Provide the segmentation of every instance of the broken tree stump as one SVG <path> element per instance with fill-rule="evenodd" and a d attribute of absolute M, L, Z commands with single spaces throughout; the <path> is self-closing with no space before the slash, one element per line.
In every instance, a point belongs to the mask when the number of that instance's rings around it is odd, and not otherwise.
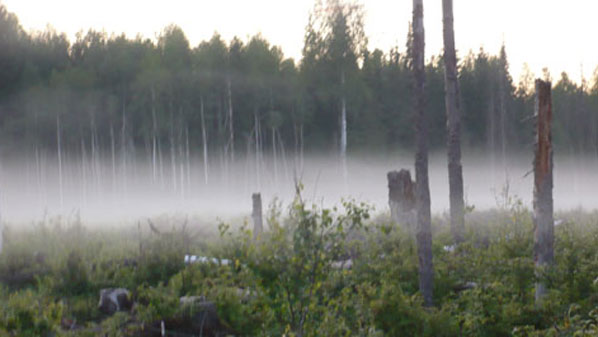
<path fill-rule="evenodd" d="M 252 196 L 253 207 L 252 216 L 254 228 L 253 233 L 255 240 L 261 235 L 263 231 L 262 212 L 262 208 L 261 193 L 253 193 Z"/>
<path fill-rule="evenodd" d="M 537 276 L 541 278 L 544 269 L 550 266 L 554 259 L 554 240 L 553 199 L 552 193 L 553 185 L 553 178 L 552 137 L 551 130 L 552 118 L 551 83 L 538 79 L 535 83 L 536 97 L 535 101 L 536 135 L 534 166 L 534 190 L 533 203 L 535 232 L 534 237 L 534 258 Z M 547 292 L 545 284 L 541 280 L 536 283 L 535 301 L 538 305 Z"/>
<path fill-rule="evenodd" d="M 389 204 L 391 212 L 391 220 L 402 227 L 412 236 L 415 232 L 416 207 L 415 188 L 415 182 L 412 181 L 409 170 L 402 169 L 399 171 L 392 171 L 387 174 L 389 193 Z"/>

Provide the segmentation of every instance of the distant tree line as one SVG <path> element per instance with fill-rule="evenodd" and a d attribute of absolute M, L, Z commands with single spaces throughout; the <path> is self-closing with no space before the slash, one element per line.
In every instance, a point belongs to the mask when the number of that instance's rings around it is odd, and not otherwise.
<path fill-rule="evenodd" d="M 285 59 L 282 51 L 258 34 L 247 41 L 236 38 L 227 43 L 217 33 L 210 39 L 192 47 L 181 28 L 173 25 L 166 27 L 155 41 L 138 37 L 134 39 L 92 30 L 79 34 L 73 43 L 63 34 L 50 29 L 28 34 L 21 27 L 16 16 L 0 5 L 0 137 L 2 153 L 74 153 L 91 158 L 102 155 L 116 161 L 144 154 L 151 157 L 155 171 L 159 162 L 173 162 L 190 154 L 227 164 L 236 157 L 292 154 L 304 151 L 342 152 L 409 150 L 413 148 L 412 77 L 412 37 L 409 33 L 405 54 L 394 48 L 387 52 L 367 49 L 361 7 L 338 1 L 328 1 L 326 6 L 316 6 L 307 25 L 302 60 Z M 505 46 L 498 55 L 490 55 L 482 49 L 476 53 L 470 52 L 458 61 L 464 148 L 476 148 L 500 155 L 532 144 L 533 76 L 528 70 L 516 84 L 510 76 Z M 554 139 L 556 148 L 577 153 L 598 153 L 598 80 L 576 83 L 564 72 L 554 87 Z M 444 90 L 444 63 L 440 52 L 426 63 L 426 107 L 429 118 L 429 144 L 432 150 L 445 147 L 446 122 Z"/>

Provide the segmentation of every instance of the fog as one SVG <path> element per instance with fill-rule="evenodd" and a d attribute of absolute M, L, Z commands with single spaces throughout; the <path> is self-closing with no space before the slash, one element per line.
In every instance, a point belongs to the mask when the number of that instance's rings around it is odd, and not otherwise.
<path fill-rule="evenodd" d="M 251 193 L 261 192 L 265 209 L 275 198 L 285 205 L 292 201 L 295 193 L 294 180 L 301 181 L 304 187 L 302 193 L 303 199 L 320 206 L 339 205 L 342 198 L 365 202 L 375 207 L 375 213 L 387 212 L 387 192 L 386 172 L 407 167 L 413 174 L 413 156 L 409 154 L 350 156 L 347 161 L 347 180 L 338 159 L 333 156 L 306 156 L 303 161 L 277 158 L 276 168 L 272 158 L 265 157 L 257 163 L 254 159 L 238 158 L 233 166 L 214 159 L 209 167 L 206 185 L 202 157 L 193 158 L 187 163 L 163 164 L 162 169 L 155 173 L 149 161 L 140 159 L 123 164 L 81 162 L 78 158 L 65 158 L 62 166 L 63 182 L 61 191 L 57 159 L 50 155 L 41 156 L 36 160 L 29 158 L 5 159 L 0 162 L 0 198 L 3 221 L 15 224 L 30 223 L 47 217 L 79 215 L 85 224 L 121 224 L 165 214 L 189 215 L 211 221 L 241 218 L 251 213 Z M 480 210 L 496 207 L 504 202 L 505 191 L 531 208 L 533 175 L 531 155 L 511 157 L 505 163 L 482 153 L 463 156 L 464 183 L 466 203 Z M 598 209 L 598 162 L 595 157 L 577 157 L 554 154 L 554 198 L 555 210 L 567 210 L 577 208 Z M 448 182 L 445 153 L 432 153 L 429 166 L 432 213 L 440 214 L 448 210 Z"/>

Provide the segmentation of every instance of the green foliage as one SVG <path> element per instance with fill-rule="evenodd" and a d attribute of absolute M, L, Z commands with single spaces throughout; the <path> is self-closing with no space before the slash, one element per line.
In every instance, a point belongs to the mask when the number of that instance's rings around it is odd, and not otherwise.
<path fill-rule="evenodd" d="M 564 220 L 555 230 L 555 264 L 536 277 L 532 258 L 533 230 L 531 214 L 520 202 L 506 194 L 498 210 L 468 213 L 466 241 L 451 251 L 444 248 L 452 243 L 450 232 L 439 219 L 434 219 L 435 308 L 424 308 L 418 288 L 418 264 L 414 239 L 383 216 L 370 219 L 370 208 L 352 201 L 343 202 L 340 208 L 324 209 L 306 206 L 299 197 L 286 211 L 275 200 L 266 214 L 267 230 L 255 240 L 247 226 L 220 225 L 220 238 L 202 237 L 196 242 L 186 241 L 186 230 L 175 230 L 146 237 L 139 246 L 138 228 L 115 231 L 91 231 L 83 228 L 78 220 L 66 223 L 48 221 L 27 229 L 9 232 L 11 239 L 0 258 L 0 268 L 15 275 L 29 275 L 19 282 L 0 279 L 8 287 L 0 288 L 0 335 L 37 336 L 41 335 L 90 336 L 98 331 L 111 336 L 133 336 L 164 320 L 171 329 L 191 329 L 199 307 L 180 305 L 180 296 L 213 302 L 223 330 L 232 335 L 345 336 L 591 336 L 597 333 L 598 313 L 598 234 L 596 213 L 573 212 L 557 215 Z M 108 287 L 127 287 L 135 302 L 133 310 L 106 317 L 97 310 L 99 290 Z M 186 251 L 215 258 L 221 261 L 182 265 Z M 551 291 L 540 306 L 534 302 L 534 286 L 540 278 Z M 79 330 L 67 331 L 60 327 L 61 321 L 76 322 Z M 351 258 L 351 269 L 338 268 L 339 262 Z M 34 247 L 46 255 L 45 259 L 33 251 Z"/>

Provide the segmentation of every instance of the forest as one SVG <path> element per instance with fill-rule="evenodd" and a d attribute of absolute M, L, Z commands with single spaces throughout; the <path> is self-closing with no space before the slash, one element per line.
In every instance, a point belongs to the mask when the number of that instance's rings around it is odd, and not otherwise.
<path fill-rule="evenodd" d="M 261 35 L 227 41 L 215 32 L 211 39 L 192 46 L 181 28 L 173 24 L 164 28 L 155 40 L 90 30 L 80 32 L 74 42 L 50 27 L 42 32 L 25 32 L 16 16 L 0 3 L 0 216 L 19 208 L 32 214 L 45 207 L 43 215 L 23 223 L 0 218 L 0 336 L 598 336 L 598 211 L 555 206 L 553 190 L 563 193 L 552 169 L 554 152 L 585 159 L 586 171 L 572 170 L 581 184 L 590 188 L 598 158 L 598 69 L 591 80 L 571 78 L 564 72 L 555 80 L 546 68 L 539 78 L 526 69 L 516 84 L 510 74 L 506 45 L 494 56 L 481 49 L 457 59 L 452 0 L 442 0 L 444 50 L 427 58 L 425 56 L 424 0 L 415 0 L 405 47 L 385 51 L 368 49 L 363 7 L 355 1 L 317 0 L 306 26 L 301 60 L 287 58 Z M 481 153 L 492 164 L 477 166 L 482 181 L 495 179 L 493 171 L 501 160 L 507 180 L 500 191 L 495 191 L 496 207 L 478 210 L 466 196 L 472 175 L 462 174 L 469 151 Z M 322 156 L 336 179 L 333 188 L 348 194 L 331 206 L 310 197 L 299 171 L 305 161 Z M 386 170 L 386 186 L 369 177 L 368 169 L 380 176 L 373 159 L 352 167 L 352 176 L 348 174 L 347 161 L 364 153 L 414 158 L 414 180 L 409 166 Z M 441 198 L 431 191 L 430 152 L 444 153 L 442 175 L 448 179 L 449 210 L 433 213 L 431 203 Z M 530 170 L 515 181 L 533 192 L 533 202 L 527 203 L 509 189 L 508 160 L 519 154 L 528 160 Z M 346 192 L 385 193 L 382 210 Z M 188 203 L 193 211 L 155 215 L 162 203 Z M 211 220 L 206 208 L 227 209 L 229 218 Z M 92 222 L 85 208 L 95 198 L 100 222 Z M 293 189 L 292 200 L 280 200 L 271 190 Z M 244 202 L 252 205 L 250 214 L 231 211 Z M 145 214 L 128 218 L 122 215 L 140 205 Z M 107 205 L 126 211 L 121 213 L 122 218 L 101 216 L 113 211 Z M 10 169 L 19 172 L 26 182 L 10 181 Z M 69 212 L 65 197 L 81 203 Z"/>
<path fill-rule="evenodd" d="M 314 16 L 307 26 L 302 60 L 286 59 L 282 51 L 258 34 L 247 41 L 237 38 L 226 42 L 217 34 L 196 46 L 190 46 L 184 32 L 174 24 L 164 28 L 156 40 L 132 38 L 92 30 L 80 33 L 75 41 L 69 41 L 65 35 L 50 28 L 44 32 L 26 33 L 19 25 L 18 18 L 0 6 L 0 51 L 0 134 L 3 154 L 23 153 L 56 155 L 59 137 L 64 154 L 77 157 L 81 155 L 124 158 L 139 156 L 144 158 L 178 156 L 187 151 L 220 163 L 256 153 L 312 151 L 338 154 L 341 147 L 341 110 L 346 106 L 346 150 L 350 152 L 411 149 L 413 145 L 411 58 L 411 42 L 388 51 L 368 50 L 361 13 L 355 9 L 340 17 L 350 21 L 337 20 L 331 15 Z M 463 147 L 480 149 L 500 155 L 532 144 L 529 120 L 533 112 L 533 74 L 527 70 L 517 82 L 509 75 L 508 46 L 503 46 L 498 56 L 483 51 L 462 51 L 458 69 L 463 120 Z M 581 154 L 597 152 L 598 79 L 573 79 L 563 72 L 555 78 L 554 95 L 555 110 L 554 139 L 555 147 Z M 442 148 L 445 143 L 444 69 L 443 56 L 440 51 L 426 62 L 426 97 L 430 127 L 429 140 L 431 148 Z M 549 79 L 552 75 L 546 72 L 542 76 Z"/>

